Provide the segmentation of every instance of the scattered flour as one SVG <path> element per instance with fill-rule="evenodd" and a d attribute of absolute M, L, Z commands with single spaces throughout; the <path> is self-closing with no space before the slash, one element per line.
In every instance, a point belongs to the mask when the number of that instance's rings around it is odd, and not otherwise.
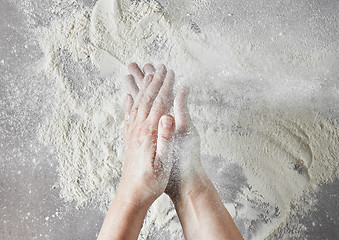
<path fill-rule="evenodd" d="M 202 135 L 202 152 L 210 155 L 217 154 L 242 165 L 248 184 L 242 190 L 235 202 L 241 206 L 237 211 L 237 217 L 244 220 L 245 229 L 252 229 L 258 221 L 264 222 L 265 226 L 259 230 L 255 236 L 256 239 L 263 239 L 284 225 L 292 212 L 291 203 L 298 204 L 295 200 L 299 199 L 310 191 L 315 190 L 320 183 L 331 181 L 339 176 L 339 163 L 337 157 L 339 153 L 339 136 L 338 123 L 327 119 L 309 109 L 296 107 L 272 108 L 267 105 L 258 109 L 254 108 L 244 110 L 237 116 L 233 116 L 225 109 L 213 109 L 200 106 L 192 106 L 192 112 L 196 119 L 196 124 Z M 204 113 L 205 111 L 212 112 L 217 112 L 218 119 L 213 119 L 213 124 L 207 116 L 211 113 Z M 303 205 L 298 207 L 298 211 L 305 212 L 311 210 L 312 206 Z M 246 236 L 251 236 L 252 232 L 248 232 Z M 228 120 L 232 116 L 233 120 Z"/>
<path fill-rule="evenodd" d="M 233 162 L 242 166 L 247 183 L 239 192 L 234 202 L 225 204 L 236 220 L 242 224 L 240 228 L 245 238 L 266 239 L 285 225 L 293 211 L 290 206 L 311 190 L 315 190 L 319 183 L 331 181 L 339 176 L 339 135 L 337 123 L 322 116 L 309 107 L 293 107 L 287 103 L 282 103 L 277 107 L 247 92 L 261 84 L 247 82 L 243 80 L 233 82 L 226 80 L 231 76 L 222 72 L 218 77 L 209 74 L 214 68 L 207 64 L 212 58 L 223 59 L 229 52 L 218 52 L 206 42 L 206 38 L 193 27 L 190 21 L 177 22 L 167 17 L 158 3 L 153 0 L 136 2 L 113 0 L 99 0 L 92 10 L 74 11 L 69 16 L 53 22 L 50 27 L 39 29 L 42 49 L 44 53 L 44 70 L 47 76 L 55 80 L 51 100 L 45 122 L 39 128 L 40 140 L 57 150 L 59 160 L 60 196 L 67 201 L 75 201 L 79 207 L 90 202 L 96 203 L 104 211 L 114 196 L 121 173 L 124 146 L 122 138 L 124 93 L 121 88 L 121 75 L 126 73 L 125 65 L 130 61 L 164 63 L 176 71 L 178 84 L 192 84 L 191 113 L 202 139 L 202 154 L 223 157 L 228 162 Z M 164 195 L 153 204 L 145 221 L 140 238 L 146 238 L 156 229 L 168 230 L 174 240 L 182 237 L 180 226 L 168 197 Z M 217 79 L 213 84 L 208 81 Z"/>

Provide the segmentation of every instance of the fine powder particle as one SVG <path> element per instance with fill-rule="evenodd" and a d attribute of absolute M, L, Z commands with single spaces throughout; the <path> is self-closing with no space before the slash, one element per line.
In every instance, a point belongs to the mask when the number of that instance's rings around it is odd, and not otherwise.
<path fill-rule="evenodd" d="M 44 53 L 44 70 L 47 76 L 54 79 L 55 83 L 52 90 L 53 98 L 49 104 L 51 108 L 39 129 L 39 136 L 42 141 L 56 150 L 59 158 L 59 184 L 61 197 L 67 201 L 75 201 L 79 207 L 91 202 L 97 203 L 100 209 L 105 210 L 114 196 L 121 173 L 124 146 L 122 137 L 124 93 L 122 89 L 121 75 L 126 73 L 125 65 L 133 60 L 139 63 L 163 63 L 175 70 L 177 77 L 177 85 L 184 84 L 192 86 L 190 112 L 201 137 L 202 143 L 202 155 L 214 156 L 224 159 L 220 166 L 221 170 L 229 163 L 240 165 L 248 183 L 242 186 L 233 202 L 225 203 L 230 199 L 222 199 L 242 231 L 245 238 L 268 238 L 290 221 L 293 214 L 291 204 L 299 205 L 298 200 L 321 183 L 331 181 L 339 176 L 338 156 L 339 150 L 339 136 L 337 123 L 324 117 L 309 107 L 303 106 L 283 107 L 270 104 L 254 92 L 255 83 L 250 83 L 246 87 L 246 80 L 228 81 L 227 74 L 213 75 L 208 73 L 216 70 L 215 66 L 205 66 L 211 58 L 223 59 L 223 53 L 216 51 L 192 25 L 189 20 L 177 22 L 169 19 L 156 1 L 143 1 L 131 3 L 127 1 L 99 0 L 93 9 L 76 12 L 53 23 L 49 28 L 39 29 L 41 47 Z M 182 237 L 181 227 L 177 220 L 175 211 L 168 197 L 163 195 L 151 207 L 145 221 L 140 238 L 146 238 L 156 229 L 168 230 L 174 240 Z M 205 81 L 219 77 L 219 81 L 211 83 Z M 299 208 L 306 212 L 310 207 L 303 206 Z"/>

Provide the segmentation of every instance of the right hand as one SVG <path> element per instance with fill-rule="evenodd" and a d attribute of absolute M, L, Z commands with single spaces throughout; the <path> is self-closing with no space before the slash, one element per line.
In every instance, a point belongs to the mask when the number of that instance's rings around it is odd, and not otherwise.
<path fill-rule="evenodd" d="M 187 100 L 189 92 L 189 88 L 183 88 L 177 95 L 174 102 L 174 115 L 176 124 L 173 155 L 173 165 L 168 185 L 165 191 L 175 204 L 189 194 L 196 194 L 208 187 L 209 180 L 202 166 L 200 158 L 200 137 L 196 129 L 192 123 L 187 104 Z"/>

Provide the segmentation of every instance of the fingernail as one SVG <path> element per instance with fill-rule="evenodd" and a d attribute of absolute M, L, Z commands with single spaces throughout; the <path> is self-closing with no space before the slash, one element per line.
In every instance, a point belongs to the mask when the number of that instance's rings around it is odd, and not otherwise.
<path fill-rule="evenodd" d="M 173 124 L 173 120 L 172 118 L 168 116 L 164 116 L 163 118 L 162 116 L 161 123 L 164 128 L 171 128 Z"/>

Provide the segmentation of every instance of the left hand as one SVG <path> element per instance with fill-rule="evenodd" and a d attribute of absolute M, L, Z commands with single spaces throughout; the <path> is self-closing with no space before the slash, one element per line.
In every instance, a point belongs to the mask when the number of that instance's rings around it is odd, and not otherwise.
<path fill-rule="evenodd" d="M 172 166 L 168 153 L 168 148 L 171 143 L 175 128 L 174 118 L 170 115 L 165 115 L 169 110 L 173 101 L 173 94 L 174 72 L 168 71 L 164 65 L 160 65 L 156 71 L 151 64 L 146 64 L 143 73 L 136 63 L 129 64 L 129 70 L 132 74 L 125 77 L 128 84 L 130 94 L 127 95 L 127 103 L 125 115 L 125 122 L 124 137 L 126 145 L 124 163 L 122 175 L 117 194 L 118 198 L 124 201 L 128 201 L 138 205 L 149 206 L 163 193 L 167 186 Z"/>

